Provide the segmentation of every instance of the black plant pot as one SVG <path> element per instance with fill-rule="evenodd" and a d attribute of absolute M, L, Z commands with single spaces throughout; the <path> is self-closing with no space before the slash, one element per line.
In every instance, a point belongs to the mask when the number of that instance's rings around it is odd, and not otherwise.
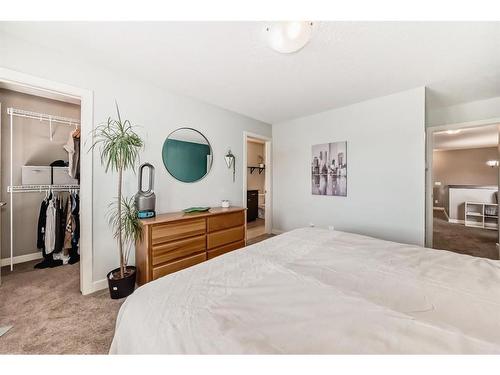
<path fill-rule="evenodd" d="M 128 296 L 133 293 L 135 288 L 136 276 L 136 267 L 132 266 L 127 266 L 126 269 L 130 272 L 123 278 L 110 279 L 110 275 L 119 272 L 119 268 L 114 269 L 107 274 L 107 277 L 110 295 L 111 299 L 120 299 Z"/>

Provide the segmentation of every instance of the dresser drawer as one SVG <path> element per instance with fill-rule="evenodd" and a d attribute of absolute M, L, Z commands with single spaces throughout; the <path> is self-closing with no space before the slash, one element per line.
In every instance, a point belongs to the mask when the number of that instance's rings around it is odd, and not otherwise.
<path fill-rule="evenodd" d="M 208 234 L 207 239 L 207 248 L 211 249 L 228 244 L 234 242 L 239 241 L 243 241 L 245 232 L 244 226 L 239 226 L 241 227 L 237 227 L 221 231 Z"/>
<path fill-rule="evenodd" d="M 206 223 L 204 218 L 200 219 L 187 220 L 158 225 L 154 225 L 151 229 L 151 237 L 153 246 L 163 243 L 204 234 L 206 229 Z"/>
<path fill-rule="evenodd" d="M 153 279 L 156 279 L 163 276 L 192 266 L 202 262 L 206 260 L 206 254 L 204 251 L 203 253 L 192 256 L 185 258 L 156 267 L 153 267 L 152 273 Z"/>
<path fill-rule="evenodd" d="M 205 235 L 200 236 L 180 240 L 166 243 L 159 245 L 152 246 L 152 264 L 154 266 L 180 258 L 181 258 L 195 254 L 206 250 L 206 239 Z"/>
<path fill-rule="evenodd" d="M 240 226 L 244 225 L 244 210 L 239 212 L 230 213 L 226 214 L 216 215 L 207 219 L 207 232 L 213 232 L 234 227 Z"/>
<path fill-rule="evenodd" d="M 208 249 L 207 258 L 210 259 L 231 251 L 241 248 L 245 246 L 245 242 L 244 241 L 240 241 L 238 242 L 230 243 L 230 244 L 216 248 L 209 250 Z"/>

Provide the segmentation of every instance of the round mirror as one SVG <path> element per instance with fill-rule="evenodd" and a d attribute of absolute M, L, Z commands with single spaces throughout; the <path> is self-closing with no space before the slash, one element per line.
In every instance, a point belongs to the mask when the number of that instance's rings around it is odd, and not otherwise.
<path fill-rule="evenodd" d="M 189 128 L 180 128 L 170 133 L 163 145 L 162 154 L 163 162 L 168 172 L 176 179 L 182 182 L 195 182 L 207 175 L 211 168 L 212 164 L 212 151 L 210 143 L 204 135 L 195 129 Z"/>

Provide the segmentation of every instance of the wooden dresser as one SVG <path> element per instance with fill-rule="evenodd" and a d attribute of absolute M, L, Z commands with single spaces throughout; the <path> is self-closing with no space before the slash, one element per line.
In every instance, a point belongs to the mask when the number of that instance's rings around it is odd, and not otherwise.
<path fill-rule="evenodd" d="M 141 220 L 143 224 L 143 238 L 141 242 L 136 244 L 137 283 L 141 285 L 168 274 L 194 265 L 228 252 L 245 246 L 246 220 L 246 209 L 237 207 L 230 208 L 211 208 L 208 212 L 187 214 L 183 212 L 178 212 L 159 214 L 154 218 Z"/>

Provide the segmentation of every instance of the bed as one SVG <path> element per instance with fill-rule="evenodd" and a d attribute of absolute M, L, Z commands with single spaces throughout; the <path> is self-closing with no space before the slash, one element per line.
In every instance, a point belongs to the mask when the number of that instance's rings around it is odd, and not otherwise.
<path fill-rule="evenodd" d="M 118 315 L 114 338 L 110 350 L 111 354 L 152 353 L 191 354 L 348 354 L 427 354 L 500 353 L 500 262 L 443 251 L 396 243 L 348 233 L 314 228 L 303 228 L 283 234 L 156 280 L 137 289 L 124 303 Z"/>

